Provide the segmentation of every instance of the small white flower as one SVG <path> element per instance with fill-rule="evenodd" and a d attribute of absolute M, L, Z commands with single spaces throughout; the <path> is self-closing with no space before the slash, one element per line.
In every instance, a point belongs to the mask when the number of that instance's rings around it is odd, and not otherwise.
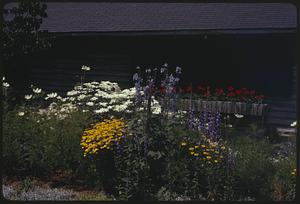
<path fill-rule="evenodd" d="M 67 96 L 72 96 L 77 94 L 78 92 L 79 91 L 71 90 L 73 91 L 68 91 L 67 94 Z"/>
<path fill-rule="evenodd" d="M 34 90 L 33 88 L 33 92 L 37 94 L 41 93 L 42 90 L 39 88 L 35 88 Z"/>
<path fill-rule="evenodd" d="M 297 121 L 295 121 L 291 124 L 289 125 L 292 127 L 298 126 L 297 125 Z"/>
<path fill-rule="evenodd" d="M 82 110 L 83 113 L 88 112 L 88 110 Z"/>
<path fill-rule="evenodd" d="M 79 100 L 83 100 L 82 99 L 86 98 L 86 95 L 82 94 L 80 95 L 79 95 L 77 99 Z"/>
<path fill-rule="evenodd" d="M 57 93 L 54 92 L 46 95 L 48 96 L 45 98 L 46 100 L 50 98 L 56 98 L 57 97 Z"/>
<path fill-rule="evenodd" d="M 236 118 L 243 118 L 244 116 L 245 115 L 235 114 L 234 114 Z"/>
<path fill-rule="evenodd" d="M 90 71 L 92 69 L 90 67 L 83 65 L 81 69 L 84 71 Z"/>
<path fill-rule="evenodd" d="M 3 77 L 3 81 L 5 81 L 5 77 Z"/>
<path fill-rule="evenodd" d="M 101 108 L 97 110 L 94 110 L 94 113 L 98 114 L 107 112 L 110 111 L 106 108 Z"/>
<path fill-rule="evenodd" d="M 18 115 L 20 116 L 24 116 L 25 113 L 23 112 L 19 112 Z"/>
<path fill-rule="evenodd" d="M 96 97 L 93 97 L 89 100 L 94 101 L 95 101 L 99 98 Z"/>
<path fill-rule="evenodd" d="M 93 85 L 99 85 L 99 82 L 94 81 L 90 83 Z"/>
<path fill-rule="evenodd" d="M 86 105 L 91 106 L 95 105 L 94 104 L 93 102 L 87 102 Z"/>
<path fill-rule="evenodd" d="M 7 88 L 11 85 L 9 83 L 5 82 L 3 83 L 3 87 Z"/>
<path fill-rule="evenodd" d="M 62 102 L 66 102 L 67 100 L 67 98 L 62 98 L 61 100 Z"/>
<path fill-rule="evenodd" d="M 228 127 L 231 127 L 229 128 L 234 127 L 230 124 L 228 124 Z"/>
<path fill-rule="evenodd" d="M 107 106 L 108 103 L 104 102 L 100 102 L 99 105 L 102 106 Z"/>
<path fill-rule="evenodd" d="M 31 93 L 30 95 L 25 95 L 24 97 L 26 100 L 30 100 L 32 97 Z"/>

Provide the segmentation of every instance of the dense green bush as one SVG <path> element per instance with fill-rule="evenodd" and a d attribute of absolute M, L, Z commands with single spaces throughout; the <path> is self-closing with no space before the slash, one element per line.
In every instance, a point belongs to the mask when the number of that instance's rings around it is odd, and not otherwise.
<path fill-rule="evenodd" d="M 55 170 L 62 169 L 75 171 L 80 169 L 80 165 L 85 162 L 81 153 L 81 149 L 79 145 L 84 127 L 88 125 L 91 121 L 90 116 L 86 114 L 75 112 L 62 120 L 52 115 L 44 115 L 32 110 L 29 111 L 23 108 L 17 108 L 5 113 L 3 119 L 3 154 L 5 165 L 5 173 L 10 174 L 17 173 L 30 173 L 37 176 L 48 175 Z"/>

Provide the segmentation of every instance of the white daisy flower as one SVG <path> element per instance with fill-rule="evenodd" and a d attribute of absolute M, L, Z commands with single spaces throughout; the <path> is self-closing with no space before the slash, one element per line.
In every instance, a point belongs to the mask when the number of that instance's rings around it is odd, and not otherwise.
<path fill-rule="evenodd" d="M 101 108 L 97 110 L 94 110 L 94 113 L 98 114 L 105 113 L 109 111 L 107 108 Z"/>
<path fill-rule="evenodd" d="M 20 116 L 24 116 L 25 113 L 23 112 L 19 112 L 18 115 Z"/>
<path fill-rule="evenodd" d="M 83 65 L 81 69 L 84 71 L 90 71 L 92 69 L 90 67 Z"/>
<path fill-rule="evenodd" d="M 77 94 L 78 92 L 79 91 L 71 90 L 73 91 L 68 91 L 67 94 L 67 96 L 72 96 Z"/>
<path fill-rule="evenodd" d="M 53 92 L 49 94 L 48 93 L 46 99 L 45 97 L 46 100 L 50 98 L 56 98 L 57 97 L 57 93 Z"/>
<path fill-rule="evenodd" d="M 96 97 L 93 97 L 89 100 L 94 101 L 95 101 L 99 98 Z"/>
<path fill-rule="evenodd" d="M 297 125 L 297 121 L 295 121 L 289 125 L 291 126 L 292 127 L 298 126 Z"/>
<path fill-rule="evenodd" d="M 33 88 L 33 92 L 37 94 L 41 93 L 42 90 L 39 88 L 35 88 L 34 90 Z"/>
<path fill-rule="evenodd" d="M 80 95 L 79 95 L 77 99 L 79 100 L 83 100 L 82 99 L 86 98 L 86 95 L 82 94 Z"/>
<path fill-rule="evenodd" d="M 87 102 L 86 105 L 91 106 L 95 105 L 94 104 L 93 102 Z"/>
<path fill-rule="evenodd" d="M 11 85 L 9 83 L 5 82 L 3 83 L 3 87 L 7 88 Z"/>
<path fill-rule="evenodd" d="M 236 118 L 243 118 L 244 116 L 245 115 L 235 114 L 234 114 Z"/>
<path fill-rule="evenodd" d="M 31 93 L 30 95 L 25 95 L 24 97 L 26 100 L 30 100 L 32 97 Z"/>

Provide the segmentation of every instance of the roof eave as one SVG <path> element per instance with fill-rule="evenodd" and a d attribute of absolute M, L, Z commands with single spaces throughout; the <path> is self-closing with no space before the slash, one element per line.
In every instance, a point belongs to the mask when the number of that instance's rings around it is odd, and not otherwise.
<path fill-rule="evenodd" d="M 65 35 L 72 36 L 151 36 L 174 35 L 205 35 L 210 34 L 214 35 L 223 34 L 274 34 L 279 33 L 277 34 L 290 33 L 296 33 L 297 29 L 295 28 L 265 28 L 261 29 L 229 29 L 199 30 L 178 30 L 144 31 L 108 31 L 104 32 L 94 31 L 89 31 L 81 32 L 83 31 L 63 32 L 49 32 L 57 36 L 67 36 Z"/>

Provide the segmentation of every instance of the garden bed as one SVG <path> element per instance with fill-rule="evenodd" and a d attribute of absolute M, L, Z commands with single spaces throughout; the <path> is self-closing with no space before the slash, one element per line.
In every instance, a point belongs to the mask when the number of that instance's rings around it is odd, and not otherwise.
<path fill-rule="evenodd" d="M 84 79 L 63 97 L 55 93 L 46 93 L 38 87 L 31 86 L 29 93 L 24 96 L 24 101 L 11 105 L 12 98 L 8 83 L 4 81 L 3 144 L 4 173 L 7 177 L 14 176 L 20 178 L 32 177 L 49 178 L 52 186 L 47 187 L 30 188 L 37 184 L 25 179 L 17 193 L 10 185 L 4 186 L 9 199 L 32 200 L 71 200 L 78 199 L 74 193 L 74 184 L 82 185 L 83 190 L 98 189 L 99 194 L 81 195 L 79 199 L 89 200 L 94 199 L 139 200 L 156 200 L 160 201 L 171 200 L 206 200 L 235 201 L 258 200 L 292 200 L 295 196 L 296 157 L 294 144 L 282 146 L 279 143 L 277 151 L 268 135 L 258 129 L 256 122 L 265 114 L 267 107 L 260 98 L 255 101 L 250 98 L 247 102 L 238 102 L 240 96 L 222 100 L 192 100 L 176 90 L 180 69 L 176 67 L 176 73 L 169 74 L 165 64 L 160 72 L 162 76 L 155 78 L 157 70 L 147 70 L 143 75 L 135 73 L 134 77 L 135 87 L 122 90 L 117 83 L 106 81 L 84 83 Z M 57 188 L 63 189 L 71 185 L 73 190 L 60 192 Z M 89 71 L 90 67 L 82 66 L 83 72 Z M 160 86 L 166 91 L 158 92 Z M 248 120 L 255 120 L 249 125 Z"/>

